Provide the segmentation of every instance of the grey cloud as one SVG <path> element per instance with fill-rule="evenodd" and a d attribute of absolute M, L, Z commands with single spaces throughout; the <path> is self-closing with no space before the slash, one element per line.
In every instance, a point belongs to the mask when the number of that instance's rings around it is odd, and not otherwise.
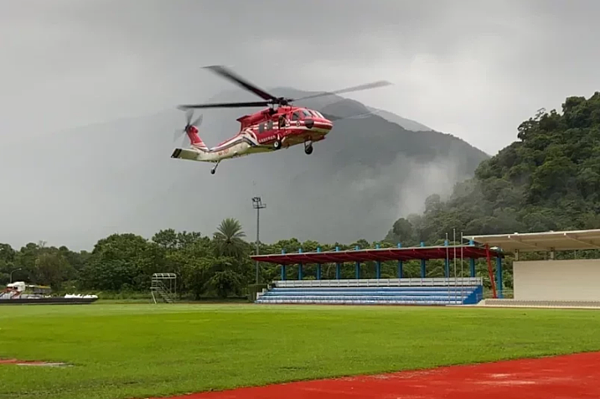
<path fill-rule="evenodd" d="M 541 107 L 556 108 L 569 95 L 590 95 L 600 84 L 596 66 L 599 56 L 595 49 L 600 37 L 597 20 L 600 4 L 594 0 L 479 1 L 431 0 L 410 1 L 308 0 L 302 2 L 275 0 L 168 0 L 54 0 L 0 1 L 0 50 L 4 62 L 0 66 L 0 165 L 12 175 L 19 176 L 7 154 L 36 141 L 82 133 L 69 128 L 159 112 L 184 102 L 202 101 L 234 86 L 199 68 L 208 64 L 227 64 L 262 87 L 286 86 L 306 90 L 329 90 L 377 79 L 391 80 L 396 86 L 348 96 L 369 105 L 388 110 L 438 130 L 451 133 L 492 154 L 515 139 L 517 125 Z M 0 205 L 21 211 L 38 205 L 35 198 L 3 199 Z M 59 205 L 72 189 L 62 180 L 59 191 L 51 195 Z M 14 190 L 27 192 L 30 182 L 14 181 Z M 56 173 L 69 165 L 70 159 L 56 159 Z M 399 201 L 418 204 L 418 199 L 397 197 Z M 84 175 L 73 184 L 86 184 Z M 118 133 L 126 141 L 127 131 Z M 219 142 L 225 137 L 209 138 Z"/>

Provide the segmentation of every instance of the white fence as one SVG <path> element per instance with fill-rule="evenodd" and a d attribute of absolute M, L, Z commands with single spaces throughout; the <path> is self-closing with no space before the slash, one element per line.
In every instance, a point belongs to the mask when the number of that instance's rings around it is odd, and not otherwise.
<path fill-rule="evenodd" d="M 342 279 L 338 280 L 334 279 L 320 280 L 281 280 L 273 282 L 276 288 L 292 288 L 347 287 L 430 287 L 469 286 L 477 286 L 483 284 L 483 279 L 479 277 L 463 277 L 461 278 L 413 278 L 391 279 Z"/>
<path fill-rule="evenodd" d="M 600 301 L 560 301 L 526 300 L 504 299 L 495 299 L 489 298 L 484 301 L 483 305 L 488 306 L 517 307 L 534 307 L 557 308 L 596 308 L 596 309 L 600 308 Z"/>

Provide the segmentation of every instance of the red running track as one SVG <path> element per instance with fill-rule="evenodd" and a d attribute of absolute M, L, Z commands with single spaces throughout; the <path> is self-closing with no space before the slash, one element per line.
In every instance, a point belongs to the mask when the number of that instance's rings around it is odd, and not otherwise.
<path fill-rule="evenodd" d="M 174 397 L 170 399 L 298 399 L 302 398 L 321 399 L 359 398 L 370 399 L 503 399 L 511 398 L 520 399 L 577 399 L 600 399 L 600 353 L 585 353 L 580 354 L 534 359 L 525 359 L 473 365 L 444 367 L 429 370 L 401 372 L 376 376 L 364 376 L 326 380 L 306 381 L 217 392 L 208 392 Z"/>

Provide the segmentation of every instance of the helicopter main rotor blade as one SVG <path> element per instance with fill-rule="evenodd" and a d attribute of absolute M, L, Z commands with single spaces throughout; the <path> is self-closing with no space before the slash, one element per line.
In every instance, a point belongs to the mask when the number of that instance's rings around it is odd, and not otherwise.
<path fill-rule="evenodd" d="M 331 121 L 336 121 L 348 119 L 360 119 L 365 118 L 369 116 L 378 114 L 380 111 L 378 110 L 374 110 L 376 111 L 370 111 L 365 113 L 349 115 L 347 116 L 336 116 L 331 114 L 327 114 L 322 112 L 320 113 L 327 119 Z"/>
<path fill-rule="evenodd" d="M 223 103 L 201 104 L 195 104 L 181 105 L 177 107 L 182 110 L 195 109 L 218 108 L 232 108 L 255 107 L 260 107 L 267 106 L 272 103 L 269 101 L 259 101 L 255 102 L 245 102 Z"/>
<path fill-rule="evenodd" d="M 392 83 L 385 81 L 379 81 L 375 82 L 369 83 L 347 88 L 338 90 L 330 92 L 325 92 L 312 95 L 295 99 L 292 101 L 297 101 L 314 98 L 330 95 L 340 94 L 345 93 L 358 91 L 370 89 L 380 87 L 392 85 Z"/>
<path fill-rule="evenodd" d="M 334 115 L 323 111 L 319 111 L 325 118 L 331 121 L 336 121 L 350 119 L 360 119 L 367 118 L 371 116 L 379 114 L 382 110 L 374 109 L 366 112 L 350 114 L 351 115 L 342 116 Z M 346 100 L 342 100 L 337 102 L 329 105 L 333 105 L 345 102 Z"/>
<path fill-rule="evenodd" d="M 263 90 L 250 83 L 244 79 L 230 71 L 221 65 L 213 65 L 204 67 L 235 83 L 245 89 L 252 92 L 265 100 L 269 100 L 276 101 L 277 98 Z"/>

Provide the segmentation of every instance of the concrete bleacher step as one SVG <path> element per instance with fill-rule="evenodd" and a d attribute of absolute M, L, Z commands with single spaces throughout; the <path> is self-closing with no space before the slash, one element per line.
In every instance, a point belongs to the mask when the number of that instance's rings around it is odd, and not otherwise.
<path fill-rule="evenodd" d="M 466 288 L 477 288 L 473 286 L 459 286 L 455 287 L 450 287 L 309 287 L 287 288 L 273 287 L 272 289 L 274 290 L 290 292 L 297 292 L 307 290 L 326 290 L 339 291 L 339 292 L 356 290 L 375 291 L 379 291 L 400 292 L 409 291 L 432 292 L 443 290 L 458 290 Z"/>
<path fill-rule="evenodd" d="M 409 297 L 403 296 L 387 296 L 365 295 L 339 296 L 303 295 L 305 296 L 282 296 L 266 295 L 261 297 L 264 299 L 283 300 L 295 300 L 300 298 L 310 300 L 363 300 L 370 299 L 380 301 L 395 301 L 399 300 L 422 301 L 433 300 L 437 301 L 452 300 L 464 300 L 466 296 L 464 294 L 462 297 L 458 295 L 456 296 L 441 295 L 437 296 L 413 296 Z"/>
<path fill-rule="evenodd" d="M 318 299 L 312 300 L 304 299 L 289 299 L 285 300 L 279 299 L 273 299 L 267 300 L 262 298 L 256 301 L 261 304 L 358 304 L 356 305 L 365 304 L 378 304 L 401 305 L 458 305 L 462 303 L 460 300 L 456 301 L 452 300 L 451 301 L 447 300 L 440 301 L 430 300 L 419 301 L 405 300 L 407 299 L 401 300 L 387 301 L 367 299 L 361 300 L 352 300 L 342 299 L 330 300 Z"/>
<path fill-rule="evenodd" d="M 428 296 L 432 295 L 441 296 L 445 296 L 468 295 L 475 290 L 472 288 L 464 288 L 461 290 L 442 290 L 426 292 L 420 291 L 385 291 L 375 290 L 371 291 L 361 290 L 346 290 L 342 291 L 328 290 L 311 290 L 289 291 L 281 291 L 277 289 L 265 293 L 265 296 L 302 296 L 309 295 L 332 296 L 351 296 L 360 295 L 383 296 Z"/>

